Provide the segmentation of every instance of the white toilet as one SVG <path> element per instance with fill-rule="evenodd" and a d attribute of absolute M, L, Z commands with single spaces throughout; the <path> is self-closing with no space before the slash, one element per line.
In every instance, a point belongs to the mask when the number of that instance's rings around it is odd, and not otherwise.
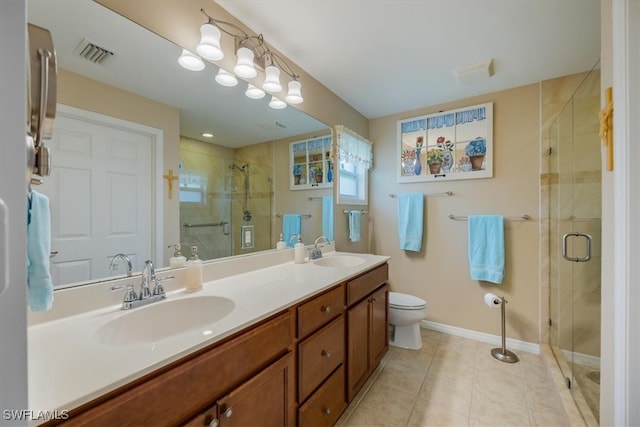
<path fill-rule="evenodd" d="M 389 314 L 390 334 L 390 345 L 408 349 L 421 349 L 422 343 L 419 327 L 419 322 L 426 318 L 427 311 L 425 301 L 417 297 L 403 293 L 393 292 L 389 292 Z"/>

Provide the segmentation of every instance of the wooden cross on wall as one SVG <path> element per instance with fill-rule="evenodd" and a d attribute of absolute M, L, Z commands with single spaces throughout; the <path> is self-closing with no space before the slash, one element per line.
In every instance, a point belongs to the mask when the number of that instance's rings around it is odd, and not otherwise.
<path fill-rule="evenodd" d="M 178 179 L 180 177 L 178 175 L 174 175 L 172 169 L 170 169 L 167 174 L 163 175 L 164 179 L 166 179 L 168 183 L 168 199 L 172 199 L 173 193 L 173 185 L 174 181 Z"/>

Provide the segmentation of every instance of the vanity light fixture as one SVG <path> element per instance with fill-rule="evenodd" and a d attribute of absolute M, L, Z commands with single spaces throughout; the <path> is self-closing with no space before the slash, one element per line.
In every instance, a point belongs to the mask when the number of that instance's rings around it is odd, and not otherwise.
<path fill-rule="evenodd" d="M 256 35 L 250 35 L 234 24 L 216 19 L 208 15 L 203 8 L 202 13 L 206 16 L 207 22 L 200 27 L 201 38 L 196 52 L 204 58 L 210 60 L 220 60 L 225 56 L 221 48 L 220 38 L 223 32 L 234 39 L 237 59 L 233 71 L 236 76 L 245 79 L 254 79 L 258 73 L 257 68 L 264 70 L 265 79 L 262 85 L 262 90 L 267 93 L 273 94 L 281 92 L 283 87 L 280 81 L 280 76 L 283 72 L 290 80 L 288 84 L 288 92 L 285 98 L 286 102 L 291 104 L 298 104 L 302 101 L 300 76 L 294 73 L 286 61 L 278 54 L 272 51 L 266 43 L 262 34 Z M 260 97 L 256 86 L 250 85 L 245 94 L 252 99 L 258 99 L 264 97 L 264 92 Z M 286 107 L 286 103 L 279 99 L 273 98 L 269 105 L 273 108 L 281 109 Z"/>
<path fill-rule="evenodd" d="M 232 74 L 221 68 L 220 68 L 216 76 L 215 77 L 215 81 L 221 85 L 223 86 L 232 87 L 237 85 L 238 81 L 236 77 Z"/>
<path fill-rule="evenodd" d="M 245 94 L 248 98 L 255 99 L 259 99 L 263 98 L 266 94 L 263 90 L 249 83 L 246 91 Z"/>
<path fill-rule="evenodd" d="M 205 65 L 201 58 L 185 49 L 183 49 L 181 55 L 178 60 L 179 64 L 184 68 L 188 70 L 195 71 L 200 71 L 204 69 Z"/>
<path fill-rule="evenodd" d="M 221 48 L 220 42 L 221 34 L 219 28 L 209 23 L 205 23 L 200 27 L 201 35 L 201 39 L 196 49 L 199 55 L 208 60 L 220 60 L 224 58 L 224 53 Z"/>
<path fill-rule="evenodd" d="M 269 106 L 274 109 L 282 109 L 286 108 L 287 104 L 287 103 L 279 99 L 272 95 L 271 100 L 269 103 Z"/>

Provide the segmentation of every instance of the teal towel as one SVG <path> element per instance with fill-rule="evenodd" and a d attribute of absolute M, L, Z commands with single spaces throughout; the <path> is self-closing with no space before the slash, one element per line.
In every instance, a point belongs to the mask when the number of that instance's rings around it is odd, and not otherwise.
<path fill-rule="evenodd" d="M 297 241 L 290 241 L 293 235 L 301 235 L 301 216 L 298 214 L 283 214 L 283 237 L 288 247 L 292 247 Z"/>
<path fill-rule="evenodd" d="M 361 237 L 360 234 L 361 215 L 361 211 L 357 210 L 350 210 L 349 213 L 349 238 L 351 242 L 360 242 Z"/>
<path fill-rule="evenodd" d="M 470 271 L 472 279 L 486 281 L 501 285 L 505 272 L 504 232 L 503 217 L 498 215 L 470 215 L 468 218 L 468 244 Z"/>
<path fill-rule="evenodd" d="M 397 198 L 398 232 L 400 245 L 400 249 L 410 251 L 419 252 L 421 249 L 423 230 L 424 216 L 424 193 L 400 193 Z"/>
<path fill-rule="evenodd" d="M 33 311 L 46 311 L 52 307 L 53 299 L 53 285 L 50 272 L 51 228 L 49 200 L 45 195 L 32 191 L 30 201 L 30 208 L 28 213 L 29 221 L 27 229 L 27 275 L 28 303 Z"/>
<path fill-rule="evenodd" d="M 329 195 L 330 196 L 322 196 L 322 233 L 329 241 L 333 241 L 334 216 L 333 209 L 333 196 Z"/>

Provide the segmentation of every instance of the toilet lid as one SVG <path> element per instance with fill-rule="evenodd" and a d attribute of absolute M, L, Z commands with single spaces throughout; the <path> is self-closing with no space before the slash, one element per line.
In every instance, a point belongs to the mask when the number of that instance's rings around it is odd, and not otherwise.
<path fill-rule="evenodd" d="M 393 308 L 404 309 L 420 309 L 425 308 L 426 302 L 420 298 L 410 295 L 402 293 L 394 292 L 389 292 L 389 306 Z"/>

